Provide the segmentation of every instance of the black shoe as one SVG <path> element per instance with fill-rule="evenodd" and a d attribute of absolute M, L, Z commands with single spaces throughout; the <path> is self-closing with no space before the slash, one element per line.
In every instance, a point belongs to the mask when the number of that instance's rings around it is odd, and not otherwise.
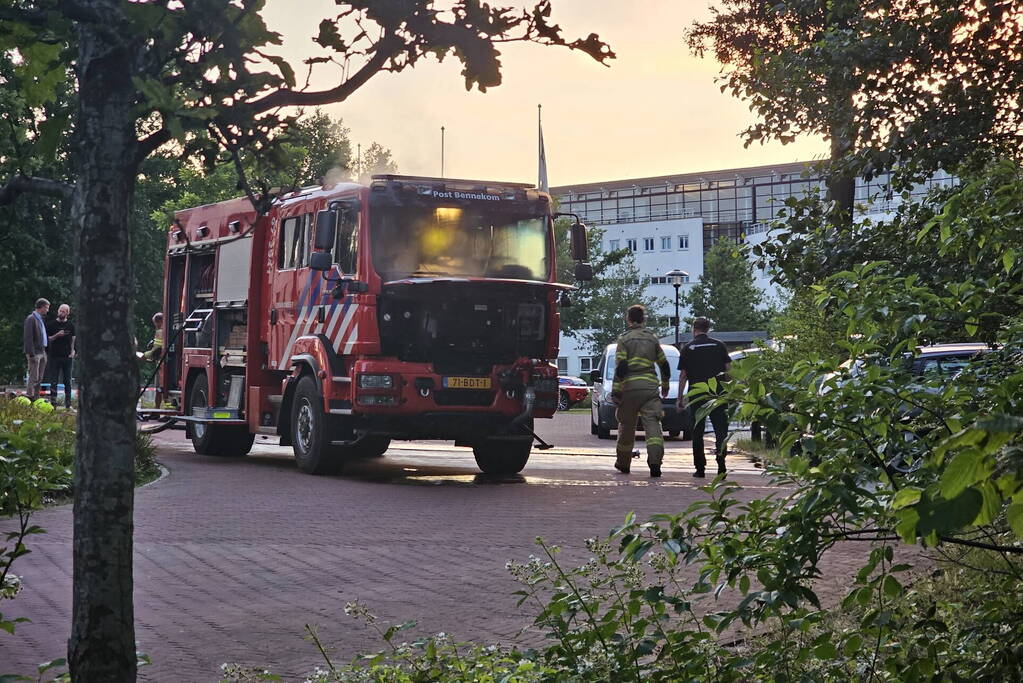
<path fill-rule="evenodd" d="M 651 464 L 649 467 L 650 471 L 650 477 L 655 478 L 661 477 L 661 469 L 660 465 Z"/>
<path fill-rule="evenodd" d="M 630 469 L 629 465 L 622 465 L 616 460 L 614 467 L 622 473 L 625 474 L 630 474 Z"/>
<path fill-rule="evenodd" d="M 719 468 L 717 472 L 718 476 L 727 474 L 727 470 L 723 468 Z"/>
<path fill-rule="evenodd" d="M 640 451 L 638 450 L 633 450 L 632 453 L 632 458 L 637 460 L 640 456 Z"/>
<path fill-rule="evenodd" d="M 705 478 L 705 472 L 701 470 L 697 470 L 699 471 L 696 471 L 691 475 L 695 478 Z"/>

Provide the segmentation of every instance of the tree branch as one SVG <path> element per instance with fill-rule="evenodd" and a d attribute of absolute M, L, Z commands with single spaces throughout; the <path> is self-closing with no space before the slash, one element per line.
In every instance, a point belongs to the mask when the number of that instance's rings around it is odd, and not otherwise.
<path fill-rule="evenodd" d="M 337 87 L 325 91 L 305 92 L 290 90 L 277 90 L 247 105 L 251 112 L 256 114 L 287 106 L 316 106 L 341 102 L 363 85 L 374 75 L 383 68 L 387 61 L 399 55 L 405 46 L 405 42 L 396 36 L 390 35 L 382 38 L 378 43 L 373 55 L 354 75 L 340 83 Z"/>
<path fill-rule="evenodd" d="M 4 186 L 0 188 L 0 206 L 9 205 L 21 194 L 33 194 L 50 196 L 68 200 L 73 189 L 73 185 L 45 178 L 32 177 L 19 174 L 11 177 Z"/>

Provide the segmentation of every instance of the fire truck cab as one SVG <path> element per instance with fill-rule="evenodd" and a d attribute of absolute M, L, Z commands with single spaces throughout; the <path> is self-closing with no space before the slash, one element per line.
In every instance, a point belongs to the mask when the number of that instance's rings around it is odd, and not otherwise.
<path fill-rule="evenodd" d="M 472 448 L 479 468 L 488 474 L 518 473 L 531 453 L 533 418 L 551 418 L 557 409 L 558 383 L 555 365 L 559 341 L 559 310 L 572 286 L 558 283 L 550 196 L 525 184 L 377 175 L 369 186 L 350 183 L 303 189 L 284 196 L 263 216 L 245 198 L 179 211 L 169 235 L 164 299 L 166 354 L 159 381 L 164 394 L 176 400 L 196 453 L 237 457 L 248 453 L 256 434 L 278 435 L 281 445 L 292 445 L 299 468 L 314 474 L 337 473 L 348 459 L 383 455 L 392 439 L 447 439 Z M 585 229 L 577 220 L 571 231 L 577 278 L 588 278 Z"/>

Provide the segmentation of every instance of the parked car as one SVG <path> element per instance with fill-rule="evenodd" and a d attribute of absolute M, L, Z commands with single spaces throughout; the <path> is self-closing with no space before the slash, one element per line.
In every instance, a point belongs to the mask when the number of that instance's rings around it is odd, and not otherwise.
<path fill-rule="evenodd" d="M 902 370 L 928 383 L 938 380 L 943 383 L 965 368 L 978 357 L 990 351 L 991 347 L 982 343 L 950 343 L 917 347 L 912 353 L 905 353 L 902 357 Z M 847 379 L 840 381 L 843 383 L 856 380 L 863 375 L 868 367 L 881 362 L 886 363 L 888 359 L 864 358 L 846 360 L 840 367 L 847 375 Z M 841 372 L 835 372 L 822 376 L 819 391 L 823 395 L 830 390 L 834 380 Z"/>
<path fill-rule="evenodd" d="M 591 433 L 603 439 L 610 439 L 612 431 L 618 428 L 616 413 L 617 406 L 611 402 L 611 397 L 615 365 L 616 344 L 609 344 L 602 355 L 597 369 L 590 372 L 594 383 L 591 404 Z M 678 410 L 677 399 L 679 394 L 678 379 L 679 374 L 678 370 L 679 352 L 675 347 L 668 345 L 661 345 L 671 370 L 671 377 L 668 396 L 662 398 L 663 409 L 662 428 L 668 436 L 675 437 L 682 435 L 684 439 L 688 439 L 692 421 L 688 410 Z M 643 427 L 640 420 L 637 428 L 642 431 Z"/>
<path fill-rule="evenodd" d="M 590 394 L 590 387 L 581 378 L 570 376 L 558 376 L 559 388 L 559 396 L 558 409 L 564 411 L 568 410 L 585 399 Z"/>
<path fill-rule="evenodd" d="M 932 378 L 949 378 L 961 371 L 980 356 L 992 350 L 988 345 L 980 343 L 952 343 L 918 347 L 914 354 L 904 354 L 904 360 L 905 368 L 915 376 L 927 379 Z"/>
<path fill-rule="evenodd" d="M 987 345 L 980 343 L 951 343 L 917 347 L 912 353 L 903 354 L 899 368 L 912 377 L 911 384 L 916 390 L 936 395 L 969 365 L 993 349 Z M 836 384 L 843 385 L 856 382 L 866 373 L 869 366 L 878 363 L 886 363 L 888 359 L 858 358 L 845 361 L 841 367 L 846 377 L 842 379 L 836 379 L 841 373 L 830 373 L 824 377 L 819 390 L 820 394 L 827 394 Z M 892 416 L 894 420 L 910 428 L 901 431 L 903 441 L 907 444 L 916 443 L 930 431 L 930 427 L 919 425 L 914 421 L 924 413 L 922 407 L 903 404 L 895 409 Z M 886 455 L 886 467 L 890 473 L 906 473 L 915 470 L 921 462 L 911 448 L 894 450 Z"/>
<path fill-rule="evenodd" d="M 733 366 L 747 358 L 756 356 L 764 352 L 765 347 L 758 346 L 748 348 L 729 352 L 729 356 Z M 766 431 L 759 421 L 753 421 L 750 425 L 750 437 L 752 441 L 759 442 L 764 440 Z M 768 434 L 766 442 L 772 443 L 771 438 Z"/>

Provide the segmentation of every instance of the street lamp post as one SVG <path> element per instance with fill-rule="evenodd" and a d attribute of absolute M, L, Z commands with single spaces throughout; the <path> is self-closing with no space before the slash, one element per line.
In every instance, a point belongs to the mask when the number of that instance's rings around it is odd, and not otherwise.
<path fill-rule="evenodd" d="M 675 345 L 677 349 L 680 345 L 680 321 L 679 316 L 680 286 L 684 281 L 688 281 L 689 273 L 680 269 L 676 269 L 666 274 L 675 291 Z"/>

